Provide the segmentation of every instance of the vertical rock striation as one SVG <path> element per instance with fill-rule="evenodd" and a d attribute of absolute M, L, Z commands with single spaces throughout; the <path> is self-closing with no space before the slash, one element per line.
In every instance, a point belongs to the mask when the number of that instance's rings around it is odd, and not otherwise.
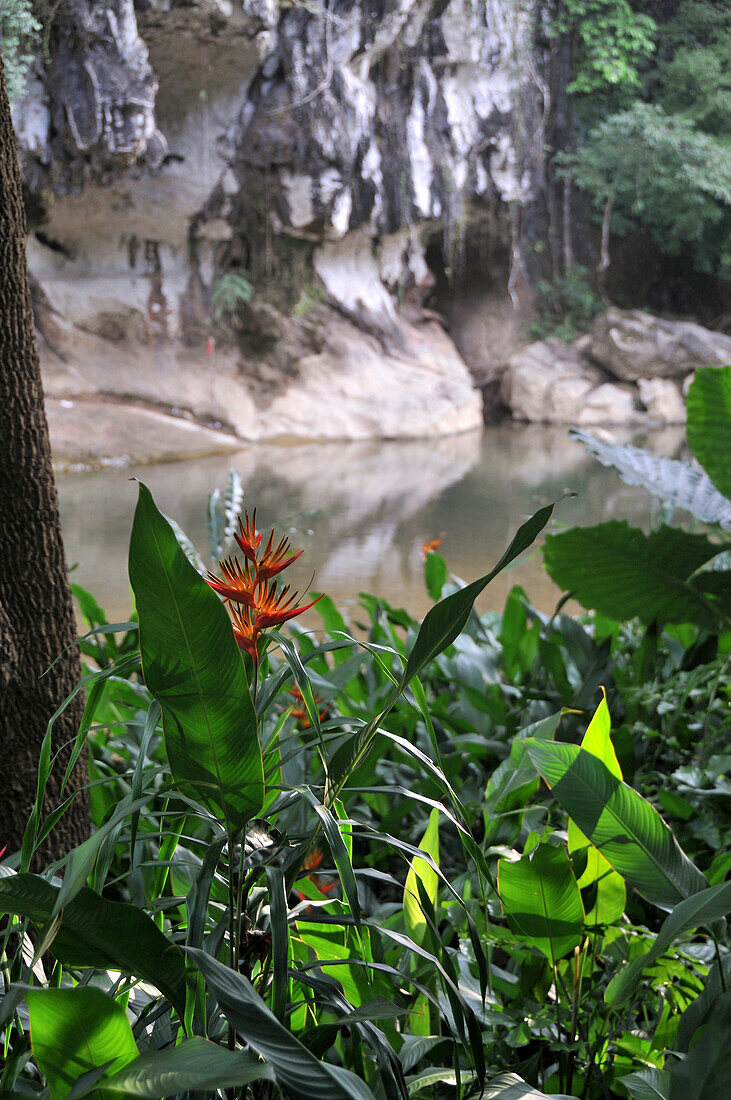
<path fill-rule="evenodd" d="M 376 342 L 373 354 L 412 356 L 430 364 L 447 354 L 450 375 L 459 374 L 459 399 L 446 416 L 437 412 L 434 425 L 468 426 L 479 417 L 467 373 L 446 337 L 424 324 L 423 297 L 434 281 L 426 260 L 426 244 L 437 239 L 454 258 L 475 221 L 509 224 L 494 211 L 529 203 L 540 185 L 542 140 L 540 102 L 531 53 L 533 0 L 290 0 L 61 0 L 46 29 L 47 51 L 15 116 L 27 189 L 36 197 L 56 194 L 52 203 L 41 202 L 29 263 L 53 315 L 114 343 L 203 346 L 210 335 L 238 344 L 242 384 L 255 383 L 271 397 L 296 383 L 303 364 L 344 341 L 343 320 Z M 229 308 L 225 328 L 215 316 L 215 289 L 226 275 L 252 283 L 256 297 Z M 332 370 L 344 361 L 338 349 Z"/>

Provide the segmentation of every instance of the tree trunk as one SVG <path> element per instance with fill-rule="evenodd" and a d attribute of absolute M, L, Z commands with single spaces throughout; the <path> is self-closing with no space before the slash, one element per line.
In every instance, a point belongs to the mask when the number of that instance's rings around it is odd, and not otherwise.
<path fill-rule="evenodd" d="M 81 678 L 78 651 L 72 645 L 76 631 L 63 547 L 37 350 L 35 342 L 25 255 L 25 222 L 16 149 L 2 63 L 0 59 L 0 754 L 3 776 L 0 804 L 0 849 L 6 844 L 9 853 L 19 848 L 35 795 L 39 754 L 49 718 Z M 55 723 L 52 753 L 58 752 L 46 790 L 44 809 L 46 814 L 74 789 L 79 791 L 75 801 L 42 848 L 45 859 L 57 858 L 88 836 L 89 818 L 85 760 L 77 765 L 65 794 L 60 793 L 61 782 L 84 704 L 80 693 Z"/>
<path fill-rule="evenodd" d="M 609 247 L 610 241 L 611 221 L 615 197 L 613 193 L 607 197 L 602 222 L 600 259 L 596 269 L 598 290 L 602 298 L 606 298 L 606 273 L 610 265 L 610 254 Z"/>

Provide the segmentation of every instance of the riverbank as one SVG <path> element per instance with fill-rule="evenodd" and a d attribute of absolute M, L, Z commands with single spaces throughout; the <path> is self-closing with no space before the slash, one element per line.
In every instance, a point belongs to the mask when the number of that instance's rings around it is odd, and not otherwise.
<path fill-rule="evenodd" d="M 614 472 L 599 465 L 562 427 L 506 424 L 440 439 L 289 445 L 251 444 L 232 453 L 177 463 L 156 463 L 138 471 L 165 513 L 177 518 L 203 556 L 207 559 L 206 500 L 216 486 L 223 492 L 229 469 L 236 468 L 245 487 L 247 508 L 256 507 L 260 527 L 277 524 L 306 555 L 291 570 L 294 587 L 326 591 L 338 603 L 351 601 L 358 591 L 372 591 L 420 616 L 429 608 L 421 560 L 422 545 L 437 537 L 451 571 L 469 581 L 497 561 L 525 516 L 571 489 L 579 495 L 556 508 L 556 524 L 586 524 L 625 516 L 642 525 L 648 521 L 653 505 L 645 492 L 622 485 Z M 68 563 L 80 563 L 71 578 L 94 593 L 113 620 L 125 621 L 130 609 L 126 557 L 136 493 L 127 469 L 108 468 L 91 473 L 62 474 L 57 478 Z M 486 592 L 480 606 L 499 610 L 511 585 L 521 583 L 539 608 L 551 611 L 558 592 L 542 568 L 540 553 L 531 553 L 502 575 Z M 642 441 L 656 453 L 676 457 L 682 452 L 683 428 L 651 433 Z"/>

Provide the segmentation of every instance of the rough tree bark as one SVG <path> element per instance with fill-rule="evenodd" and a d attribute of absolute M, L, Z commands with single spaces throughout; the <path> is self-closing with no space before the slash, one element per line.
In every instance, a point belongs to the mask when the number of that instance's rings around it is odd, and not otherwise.
<path fill-rule="evenodd" d="M 18 850 L 35 796 L 38 756 L 49 718 L 81 677 L 78 650 L 73 646 L 75 623 L 63 547 L 37 350 L 35 342 L 25 255 L 25 222 L 16 149 L 2 63 L 0 59 L 0 758 L 3 774 L 0 802 L 0 849 Z M 75 801 L 43 848 L 43 857 L 56 858 L 87 837 L 89 825 L 88 799 L 85 791 L 86 767 L 82 760 L 72 777 L 69 789 L 80 789 Z M 60 784 L 84 703 L 79 694 L 55 724 L 53 749 L 60 751 L 46 790 L 45 812 L 60 804 Z M 50 671 L 46 671 L 60 653 L 61 657 Z"/>

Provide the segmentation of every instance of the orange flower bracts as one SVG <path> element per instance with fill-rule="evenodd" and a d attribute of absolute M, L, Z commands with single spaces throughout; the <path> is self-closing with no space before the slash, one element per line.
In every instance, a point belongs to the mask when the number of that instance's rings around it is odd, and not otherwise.
<path fill-rule="evenodd" d="M 309 609 L 320 597 L 305 605 L 297 604 L 298 592 L 290 593 L 290 585 L 286 585 L 280 590 L 274 578 L 302 555 L 301 551 L 290 554 L 290 541 L 285 535 L 275 546 L 273 528 L 261 553 L 262 534 L 256 532 L 256 510 L 250 519 L 246 511 L 244 521 L 239 520 L 239 532 L 234 537 L 246 560 L 243 566 L 234 557 L 218 562 L 223 578 L 209 572 L 205 579 L 230 607 L 234 633 L 239 647 L 249 653 L 256 666 L 258 662 L 258 638 L 263 631 L 282 624 Z"/>

